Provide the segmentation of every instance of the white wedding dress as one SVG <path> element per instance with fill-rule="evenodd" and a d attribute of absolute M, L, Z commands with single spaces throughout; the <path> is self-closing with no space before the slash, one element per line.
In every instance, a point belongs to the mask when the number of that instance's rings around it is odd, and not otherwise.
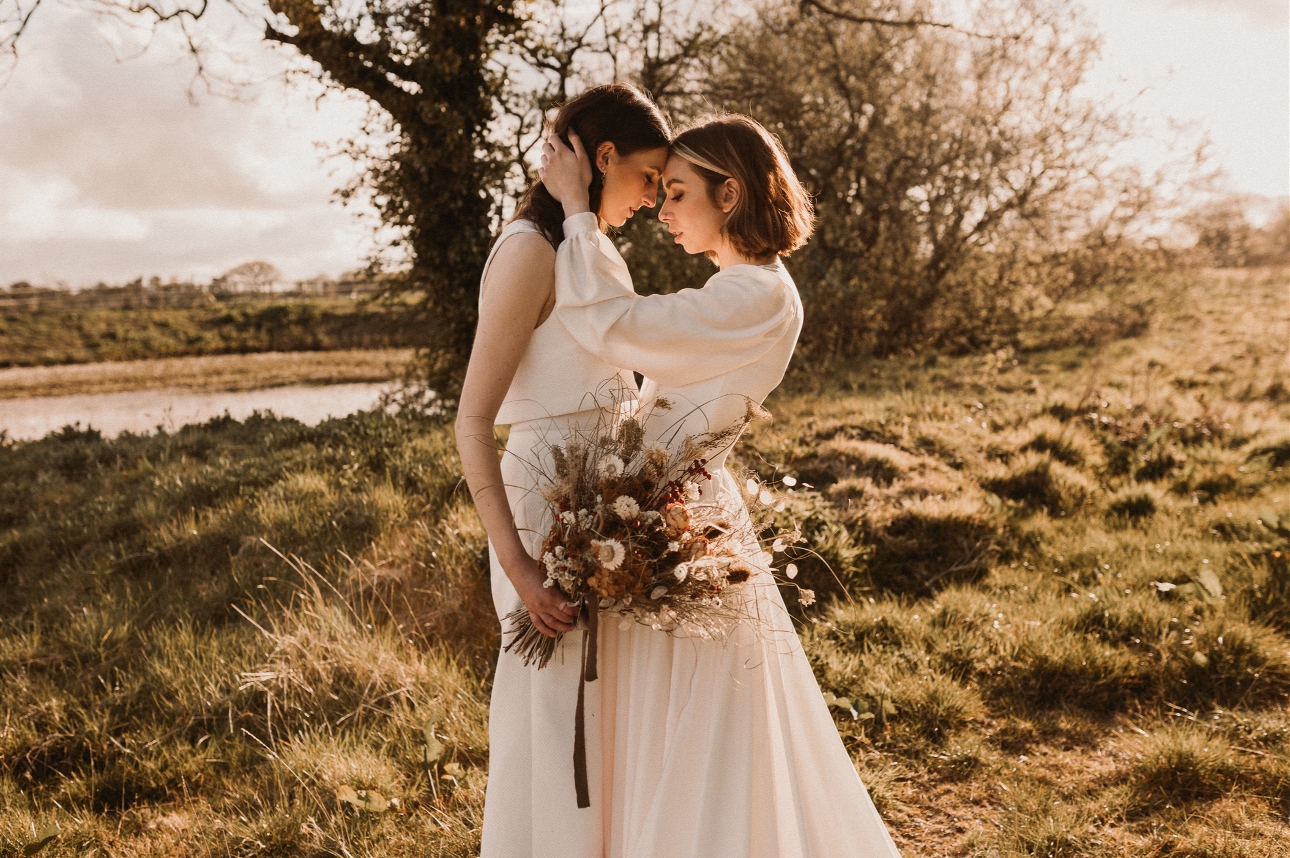
<path fill-rule="evenodd" d="M 500 655 L 490 714 L 490 770 L 483 834 L 483 858 L 898 858 L 897 850 L 855 772 L 770 573 L 764 570 L 744 585 L 757 619 L 739 624 L 724 641 L 679 637 L 606 616 L 599 625 L 599 679 L 586 685 L 587 767 L 592 807 L 577 809 L 573 773 L 573 731 L 582 631 L 566 635 L 561 656 L 541 671 L 504 652 Z M 759 403 L 781 381 L 801 329 L 803 308 L 783 264 L 734 266 L 713 276 L 703 288 L 665 296 L 635 296 L 625 265 L 592 214 L 570 217 L 557 255 L 555 312 L 536 332 L 525 358 L 506 402 L 541 401 L 547 412 L 504 407 L 498 422 L 521 413 L 529 418 L 512 427 L 502 467 L 518 525 L 532 530 L 530 550 L 534 557 L 550 520 L 522 457 L 535 461 L 573 425 L 594 425 L 594 413 L 571 407 L 611 375 L 626 387 L 625 366 L 648 377 L 639 397 L 645 410 L 662 395 L 673 405 L 646 424 L 651 440 L 673 439 L 727 426 L 745 413 L 745 397 Z M 724 454 L 708 464 L 715 478 L 703 494 L 742 503 L 740 488 L 723 466 Z M 519 604 L 514 590 L 494 562 L 493 593 L 500 617 Z"/>

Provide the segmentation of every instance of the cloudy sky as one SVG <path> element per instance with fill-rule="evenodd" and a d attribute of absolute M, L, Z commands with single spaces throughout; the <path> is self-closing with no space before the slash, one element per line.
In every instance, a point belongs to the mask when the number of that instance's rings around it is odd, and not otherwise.
<path fill-rule="evenodd" d="M 216 35 L 238 45 L 265 82 L 243 103 L 189 90 L 193 66 L 173 44 L 162 38 L 141 56 L 117 28 L 66 7 L 51 5 L 33 23 L 19 61 L 0 90 L 0 285 L 19 280 L 76 286 L 148 276 L 209 278 L 248 259 L 268 259 L 294 278 L 337 273 L 360 264 L 369 245 L 369 226 L 332 200 L 332 190 L 344 180 L 344 161 L 325 159 L 317 144 L 333 144 L 356 133 L 363 108 L 355 102 L 283 86 L 271 79 L 284 61 L 231 20 L 217 22 Z M 1131 97 L 1155 134 L 1163 139 L 1170 118 L 1204 126 L 1234 189 L 1270 197 L 1290 194 L 1290 32 L 1286 0 L 1088 0 L 1088 8 L 1104 34 L 1103 60 L 1090 85 L 1120 100 Z"/>

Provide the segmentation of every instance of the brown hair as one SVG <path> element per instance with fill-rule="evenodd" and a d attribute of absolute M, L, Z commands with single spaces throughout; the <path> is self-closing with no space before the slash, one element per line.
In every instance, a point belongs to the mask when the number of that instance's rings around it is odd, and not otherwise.
<path fill-rule="evenodd" d="M 641 150 L 668 146 L 671 135 L 670 126 L 660 109 L 644 92 L 629 84 L 615 83 L 591 88 L 564 104 L 546 132 L 555 132 L 568 144 L 568 129 L 574 129 L 592 161 L 592 181 L 589 188 L 590 210 L 598 212 L 603 186 L 603 176 L 595 163 L 595 154 L 604 141 L 612 142 L 620 155 L 628 155 Z M 554 246 L 563 240 L 563 208 L 540 181 L 531 185 L 520 200 L 512 220 L 530 220 Z"/>
<path fill-rule="evenodd" d="M 704 179 L 710 199 L 716 204 L 716 190 L 730 177 L 741 186 L 741 196 L 723 226 L 723 231 L 737 252 L 754 259 L 772 255 L 786 256 L 806 243 L 814 227 L 813 202 L 798 179 L 780 142 L 753 119 L 738 113 L 704 118 L 678 135 L 674 142 L 726 175 L 692 162 L 691 166 Z"/>

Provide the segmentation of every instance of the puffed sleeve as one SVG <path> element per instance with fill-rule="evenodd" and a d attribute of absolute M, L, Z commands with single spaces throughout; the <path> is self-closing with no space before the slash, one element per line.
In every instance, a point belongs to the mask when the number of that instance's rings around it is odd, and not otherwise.
<path fill-rule="evenodd" d="M 639 296 L 634 292 L 626 265 L 610 240 L 598 230 L 598 220 L 592 212 L 572 216 L 564 222 L 565 238 L 557 250 L 555 315 L 580 346 L 608 363 L 634 370 L 662 384 L 675 387 L 693 384 L 730 372 L 757 360 L 796 325 L 797 306 L 789 287 L 773 273 L 746 266 L 715 274 L 702 289 L 685 289 L 670 295 Z"/>

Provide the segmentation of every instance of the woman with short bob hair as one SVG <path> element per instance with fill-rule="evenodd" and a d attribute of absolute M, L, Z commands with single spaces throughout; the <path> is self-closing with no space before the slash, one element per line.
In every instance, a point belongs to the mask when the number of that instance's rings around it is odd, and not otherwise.
<path fill-rule="evenodd" d="M 782 147 L 760 124 L 742 114 L 710 116 L 679 134 L 671 143 L 671 152 L 686 161 L 704 181 L 709 195 L 715 205 L 719 192 L 732 181 L 745 191 L 727 217 L 724 228 L 735 250 L 752 259 L 786 256 L 806 243 L 813 229 L 814 217 L 812 201 L 796 177 Z"/>
<path fill-rule="evenodd" d="M 841 741 L 770 569 L 771 558 L 750 541 L 746 560 L 753 573 L 729 598 L 744 600 L 749 615 L 718 639 L 677 636 L 633 621 L 599 623 L 598 795 L 605 827 L 603 856 L 620 858 L 898 858 L 897 851 Z M 637 413 L 645 418 L 645 443 L 677 443 L 686 436 L 725 429 L 758 406 L 783 378 L 803 323 L 802 303 L 781 258 L 806 243 L 813 225 L 812 205 L 778 141 L 748 116 L 724 115 L 703 120 L 674 139 L 661 179 L 667 196 L 658 216 L 688 253 L 707 255 L 720 269 L 701 287 L 665 295 L 637 296 L 621 256 L 596 223 L 588 202 L 589 162 L 577 137 L 548 139 L 543 151 L 543 182 L 567 214 L 556 260 L 556 318 L 581 347 L 600 359 L 644 374 Z M 712 477 L 700 485 L 701 500 L 725 506 L 734 532 L 750 527 L 742 486 L 724 467 L 726 451 L 705 463 Z"/>

